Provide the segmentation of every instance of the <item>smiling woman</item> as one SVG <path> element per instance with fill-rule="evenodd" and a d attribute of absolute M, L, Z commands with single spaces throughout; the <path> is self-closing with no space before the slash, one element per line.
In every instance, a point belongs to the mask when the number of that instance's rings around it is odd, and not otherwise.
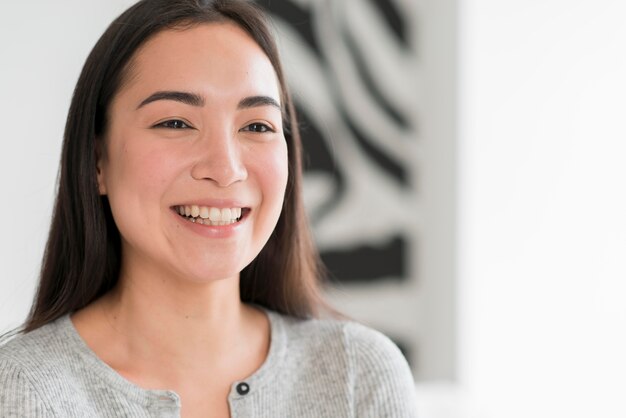
<path fill-rule="evenodd" d="M 74 94 L 65 131 L 58 193 L 36 299 L 23 329 L 0 349 L 0 415 L 4 417 L 91 416 L 278 417 L 414 417 L 413 385 L 408 366 L 397 348 L 383 335 L 349 321 L 319 317 L 333 315 L 320 296 L 318 258 L 309 234 L 301 199 L 300 140 L 293 108 L 273 41 L 260 11 L 248 1 L 144 0 L 127 10 L 105 32 L 86 61 Z"/>

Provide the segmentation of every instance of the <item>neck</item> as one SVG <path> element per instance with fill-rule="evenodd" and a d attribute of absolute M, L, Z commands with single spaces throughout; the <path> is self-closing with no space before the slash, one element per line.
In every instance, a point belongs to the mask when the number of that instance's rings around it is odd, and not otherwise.
<path fill-rule="evenodd" d="M 159 352 L 187 357 L 196 350 L 206 354 L 213 353 L 217 354 L 235 342 L 238 332 L 244 325 L 247 310 L 239 298 L 238 278 L 226 279 L 200 286 L 192 286 L 186 289 L 179 286 L 168 286 L 166 282 L 158 286 L 136 280 L 122 280 L 117 288 L 109 294 L 102 307 L 104 315 L 113 328 L 132 343 L 137 343 L 137 347 L 153 347 Z"/>
<path fill-rule="evenodd" d="M 128 375 L 146 375 L 146 370 L 158 370 L 166 364 L 168 370 L 156 379 L 174 381 L 198 374 L 213 374 L 221 368 L 231 367 L 239 358 L 251 359 L 258 366 L 264 359 L 269 348 L 269 324 L 265 315 L 256 309 L 242 303 L 239 296 L 239 278 L 235 277 L 198 284 L 160 277 L 148 277 L 137 274 L 130 275 L 123 272 L 116 288 L 86 309 L 86 315 L 98 320 L 82 322 L 86 324 L 100 324 L 90 328 L 84 325 L 82 333 L 97 346 L 104 347 L 103 351 L 111 358 L 109 364 L 121 371 L 126 370 Z M 79 321 L 75 321 L 80 332 Z M 79 312 L 76 319 L 81 320 Z M 256 347 L 252 353 L 250 347 Z"/>

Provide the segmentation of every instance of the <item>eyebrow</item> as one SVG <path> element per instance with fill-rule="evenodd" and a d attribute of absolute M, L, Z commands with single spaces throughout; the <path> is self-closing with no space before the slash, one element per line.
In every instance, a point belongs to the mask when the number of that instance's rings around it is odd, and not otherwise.
<path fill-rule="evenodd" d="M 169 100 L 176 101 L 193 106 L 200 107 L 204 106 L 205 102 L 204 98 L 202 96 L 192 93 L 187 92 L 169 91 L 160 91 L 154 93 L 142 101 L 137 108 L 138 109 L 150 103 L 161 100 Z"/>
<path fill-rule="evenodd" d="M 188 92 L 172 91 L 159 91 L 154 93 L 142 101 L 137 108 L 138 109 L 150 103 L 161 100 L 169 100 L 176 101 L 193 106 L 200 107 L 205 106 L 205 99 L 200 95 Z M 272 106 L 281 109 L 280 105 L 274 98 L 267 96 L 251 96 L 243 99 L 237 104 L 237 109 L 244 109 L 262 106 Z"/>
<path fill-rule="evenodd" d="M 274 98 L 267 96 L 253 96 L 244 98 L 240 101 L 237 107 L 238 109 L 242 109 L 255 107 L 262 106 L 272 106 L 281 109 L 280 105 Z"/>

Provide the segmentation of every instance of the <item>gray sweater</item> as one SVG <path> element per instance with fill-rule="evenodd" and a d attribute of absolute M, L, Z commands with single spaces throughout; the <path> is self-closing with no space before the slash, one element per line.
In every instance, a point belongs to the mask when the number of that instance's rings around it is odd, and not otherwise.
<path fill-rule="evenodd" d="M 278 418 L 341 418 L 345 417 L 364 418 L 412 418 L 416 416 L 413 381 L 405 359 L 395 345 L 380 333 L 353 322 L 330 320 L 298 320 L 267 311 L 271 326 L 271 341 L 268 357 L 262 366 L 246 380 L 233 383 L 228 399 L 232 417 Z M 67 315 L 30 333 L 20 335 L 0 347 L 0 418 L 19 417 L 180 417 L 180 397 L 172 390 L 145 390 L 125 379 L 96 356 L 79 335 Z"/>

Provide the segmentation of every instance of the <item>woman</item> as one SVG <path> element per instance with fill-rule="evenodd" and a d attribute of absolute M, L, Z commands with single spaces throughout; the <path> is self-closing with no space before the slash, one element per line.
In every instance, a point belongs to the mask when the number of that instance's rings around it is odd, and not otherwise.
<path fill-rule="evenodd" d="M 318 319 L 324 308 L 317 287 L 317 259 L 308 232 L 301 200 L 300 140 L 294 113 L 274 43 L 259 10 L 246 1 L 144 0 L 133 6 L 112 23 L 91 52 L 79 79 L 67 119 L 58 194 L 36 299 L 22 333 L 0 348 L 0 416 L 21 417 L 150 417 L 414 417 L 413 383 L 406 362 L 394 345 L 381 334 L 351 322 Z"/>

